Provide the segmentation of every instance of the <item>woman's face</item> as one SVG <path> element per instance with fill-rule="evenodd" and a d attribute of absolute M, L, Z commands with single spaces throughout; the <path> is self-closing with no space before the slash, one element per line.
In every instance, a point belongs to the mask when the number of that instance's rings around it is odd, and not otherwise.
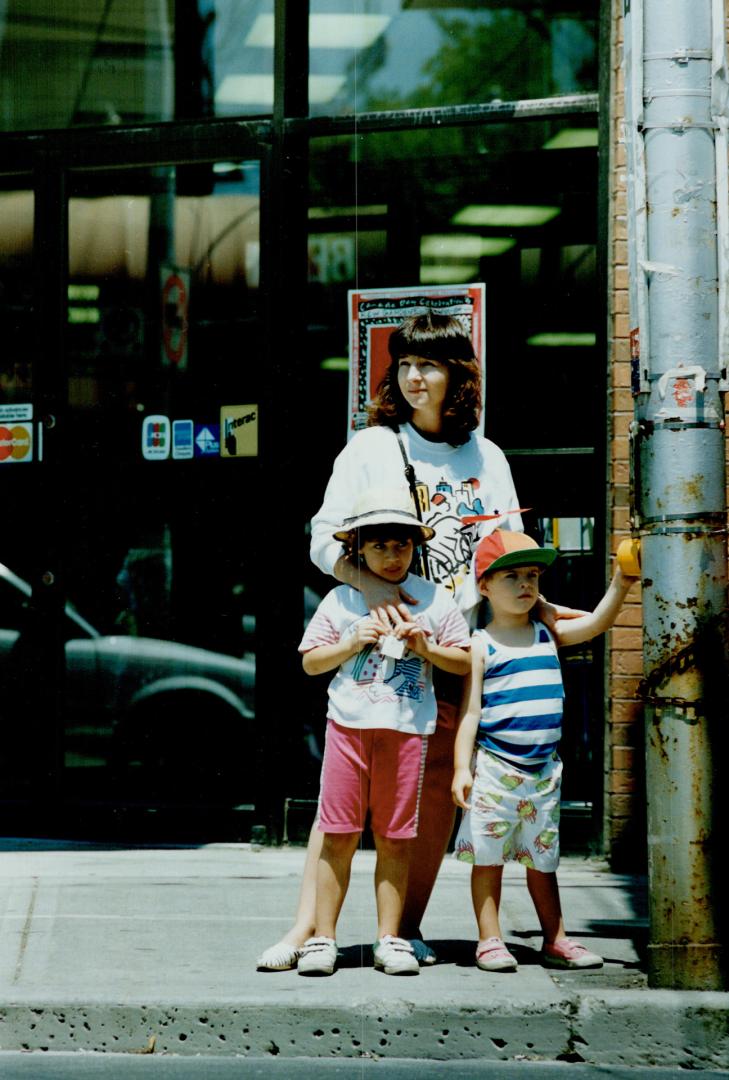
<path fill-rule="evenodd" d="M 399 359 L 397 371 L 398 386 L 405 401 L 413 411 L 413 419 L 417 426 L 418 417 L 434 419 L 440 417 L 447 393 L 449 381 L 449 371 L 447 366 L 439 361 L 415 356 L 406 356 Z"/>

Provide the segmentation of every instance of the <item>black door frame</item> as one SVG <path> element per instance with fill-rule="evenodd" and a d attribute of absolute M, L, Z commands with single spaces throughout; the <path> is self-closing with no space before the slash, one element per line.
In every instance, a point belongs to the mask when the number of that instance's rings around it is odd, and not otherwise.
<path fill-rule="evenodd" d="M 308 116 L 308 0 L 275 0 L 274 105 L 271 117 L 216 119 L 0 135 L 4 176 L 32 177 L 35 197 L 34 274 L 37 304 L 34 391 L 37 415 L 43 419 L 47 449 L 42 463 L 33 463 L 34 482 L 48 528 L 32 585 L 51 622 L 56 625 L 54 679 L 44 685 L 38 706 L 44 708 L 53 736 L 44 755 L 43 777 L 54 787 L 61 768 L 59 722 L 63 658 L 58 646 L 63 605 L 57 538 L 64 523 L 61 477 L 54 474 L 53 459 L 61 459 L 66 419 L 62 405 L 67 374 L 64 345 L 68 279 L 68 180 L 71 173 L 259 158 L 261 163 L 261 282 L 264 366 L 260 435 L 260 477 L 295 477 L 305 421 L 298 408 L 303 370 L 292 361 L 306 332 L 305 292 L 307 269 L 308 142 L 315 137 L 378 132 L 590 116 L 598 116 L 600 132 L 600 172 L 598 238 L 599 282 L 606 285 L 607 215 L 602 203 L 606 198 L 610 141 L 608 114 L 598 103 L 607 101 L 611 16 L 609 0 L 600 0 L 600 92 L 565 97 L 323 117 Z M 303 619 L 303 601 L 295 581 L 304 579 L 296 560 L 306 558 L 302 542 L 267 581 L 265 595 L 258 596 L 257 709 L 259 720 L 257 818 L 272 839 L 279 839 L 289 770 L 285 767 L 301 672 L 295 661 L 281 679 L 281 657 L 295 657 Z M 287 535 L 305 535 L 300 484 L 287 483 Z M 280 522 L 260 520 L 261 549 L 275 551 L 280 545 Z M 598 566 L 605 560 L 605 526 L 596 529 Z M 598 346 L 606 354 L 606 329 L 599 327 Z M 601 828 L 601 800 L 594 813 L 596 834 Z M 601 749 L 596 747 L 597 773 L 602 774 Z M 281 319 L 281 296 L 286 298 L 286 319 Z M 277 696 L 283 682 L 285 698 Z"/>

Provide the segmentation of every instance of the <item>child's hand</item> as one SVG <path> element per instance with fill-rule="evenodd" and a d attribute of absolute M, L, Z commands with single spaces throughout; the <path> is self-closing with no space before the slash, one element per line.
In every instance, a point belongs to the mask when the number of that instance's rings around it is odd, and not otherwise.
<path fill-rule="evenodd" d="M 471 810 L 471 805 L 467 800 L 473 785 L 473 779 L 471 771 L 466 768 L 456 768 L 452 783 L 451 792 L 454 803 L 463 809 L 467 810 Z"/>
<path fill-rule="evenodd" d="M 426 659 L 430 656 L 430 644 L 429 640 L 432 636 L 432 632 L 427 628 L 412 620 L 402 618 L 401 614 L 393 606 L 386 609 L 393 626 L 393 633 L 396 638 L 405 640 L 409 649 Z"/>
<path fill-rule="evenodd" d="M 637 573 L 628 573 L 625 568 L 620 562 L 616 562 L 614 570 L 614 580 L 619 587 L 625 587 L 630 588 L 635 582 L 640 581 L 641 574 L 639 567 Z"/>
<path fill-rule="evenodd" d="M 369 617 L 365 617 L 357 622 L 351 633 L 351 641 L 353 646 L 357 646 L 355 651 L 361 651 L 366 645 L 375 644 L 382 635 L 387 632 L 380 621 Z"/>

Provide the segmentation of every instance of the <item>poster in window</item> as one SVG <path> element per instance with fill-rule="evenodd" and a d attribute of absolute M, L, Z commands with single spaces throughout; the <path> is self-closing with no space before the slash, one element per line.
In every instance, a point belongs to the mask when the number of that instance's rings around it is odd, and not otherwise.
<path fill-rule="evenodd" d="M 471 337 L 482 371 L 482 406 L 485 386 L 485 286 L 482 282 L 462 285 L 431 286 L 354 290 L 348 292 L 349 316 L 349 365 L 348 438 L 367 424 L 366 406 L 373 397 L 389 363 L 388 342 L 390 334 L 406 317 L 425 313 L 430 310 L 458 318 Z"/>

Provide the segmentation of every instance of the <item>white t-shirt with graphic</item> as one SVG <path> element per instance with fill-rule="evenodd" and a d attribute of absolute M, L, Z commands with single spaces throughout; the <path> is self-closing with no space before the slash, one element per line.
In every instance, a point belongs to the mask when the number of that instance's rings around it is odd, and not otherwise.
<path fill-rule="evenodd" d="M 364 729 L 389 729 L 427 736 L 435 730 L 437 707 L 433 689 L 432 664 L 408 648 L 400 660 L 383 656 L 380 650 L 381 640 L 376 645 L 368 645 L 340 666 L 330 684 L 328 717 L 343 726 Z M 444 588 L 410 574 L 402 586 L 419 601 L 411 617 L 432 633 L 433 641 L 441 646 L 469 648 L 470 640 L 468 626 L 452 598 Z M 298 650 L 303 653 L 321 645 L 336 644 L 353 631 L 357 622 L 370 616 L 360 593 L 350 586 L 340 585 L 329 592 L 323 599 L 305 631 Z"/>
<path fill-rule="evenodd" d="M 465 526 L 461 519 L 470 515 L 504 512 L 519 507 L 507 458 L 496 444 L 473 432 L 462 447 L 426 439 L 409 424 L 401 424 L 400 431 L 407 455 L 415 470 L 424 522 L 436 530 L 436 535 L 428 544 L 431 580 L 444 585 L 453 595 L 461 611 L 471 620 L 480 599 L 471 570 L 472 556 L 479 539 L 497 527 L 520 531 L 523 527 L 519 513 L 497 519 Z M 336 458 L 321 508 L 312 520 L 311 558 L 323 573 L 330 574 L 344 548 L 331 536 L 352 513 L 355 498 L 369 488 L 407 486 L 402 457 L 396 436 L 389 427 L 375 426 L 356 433 Z"/>

